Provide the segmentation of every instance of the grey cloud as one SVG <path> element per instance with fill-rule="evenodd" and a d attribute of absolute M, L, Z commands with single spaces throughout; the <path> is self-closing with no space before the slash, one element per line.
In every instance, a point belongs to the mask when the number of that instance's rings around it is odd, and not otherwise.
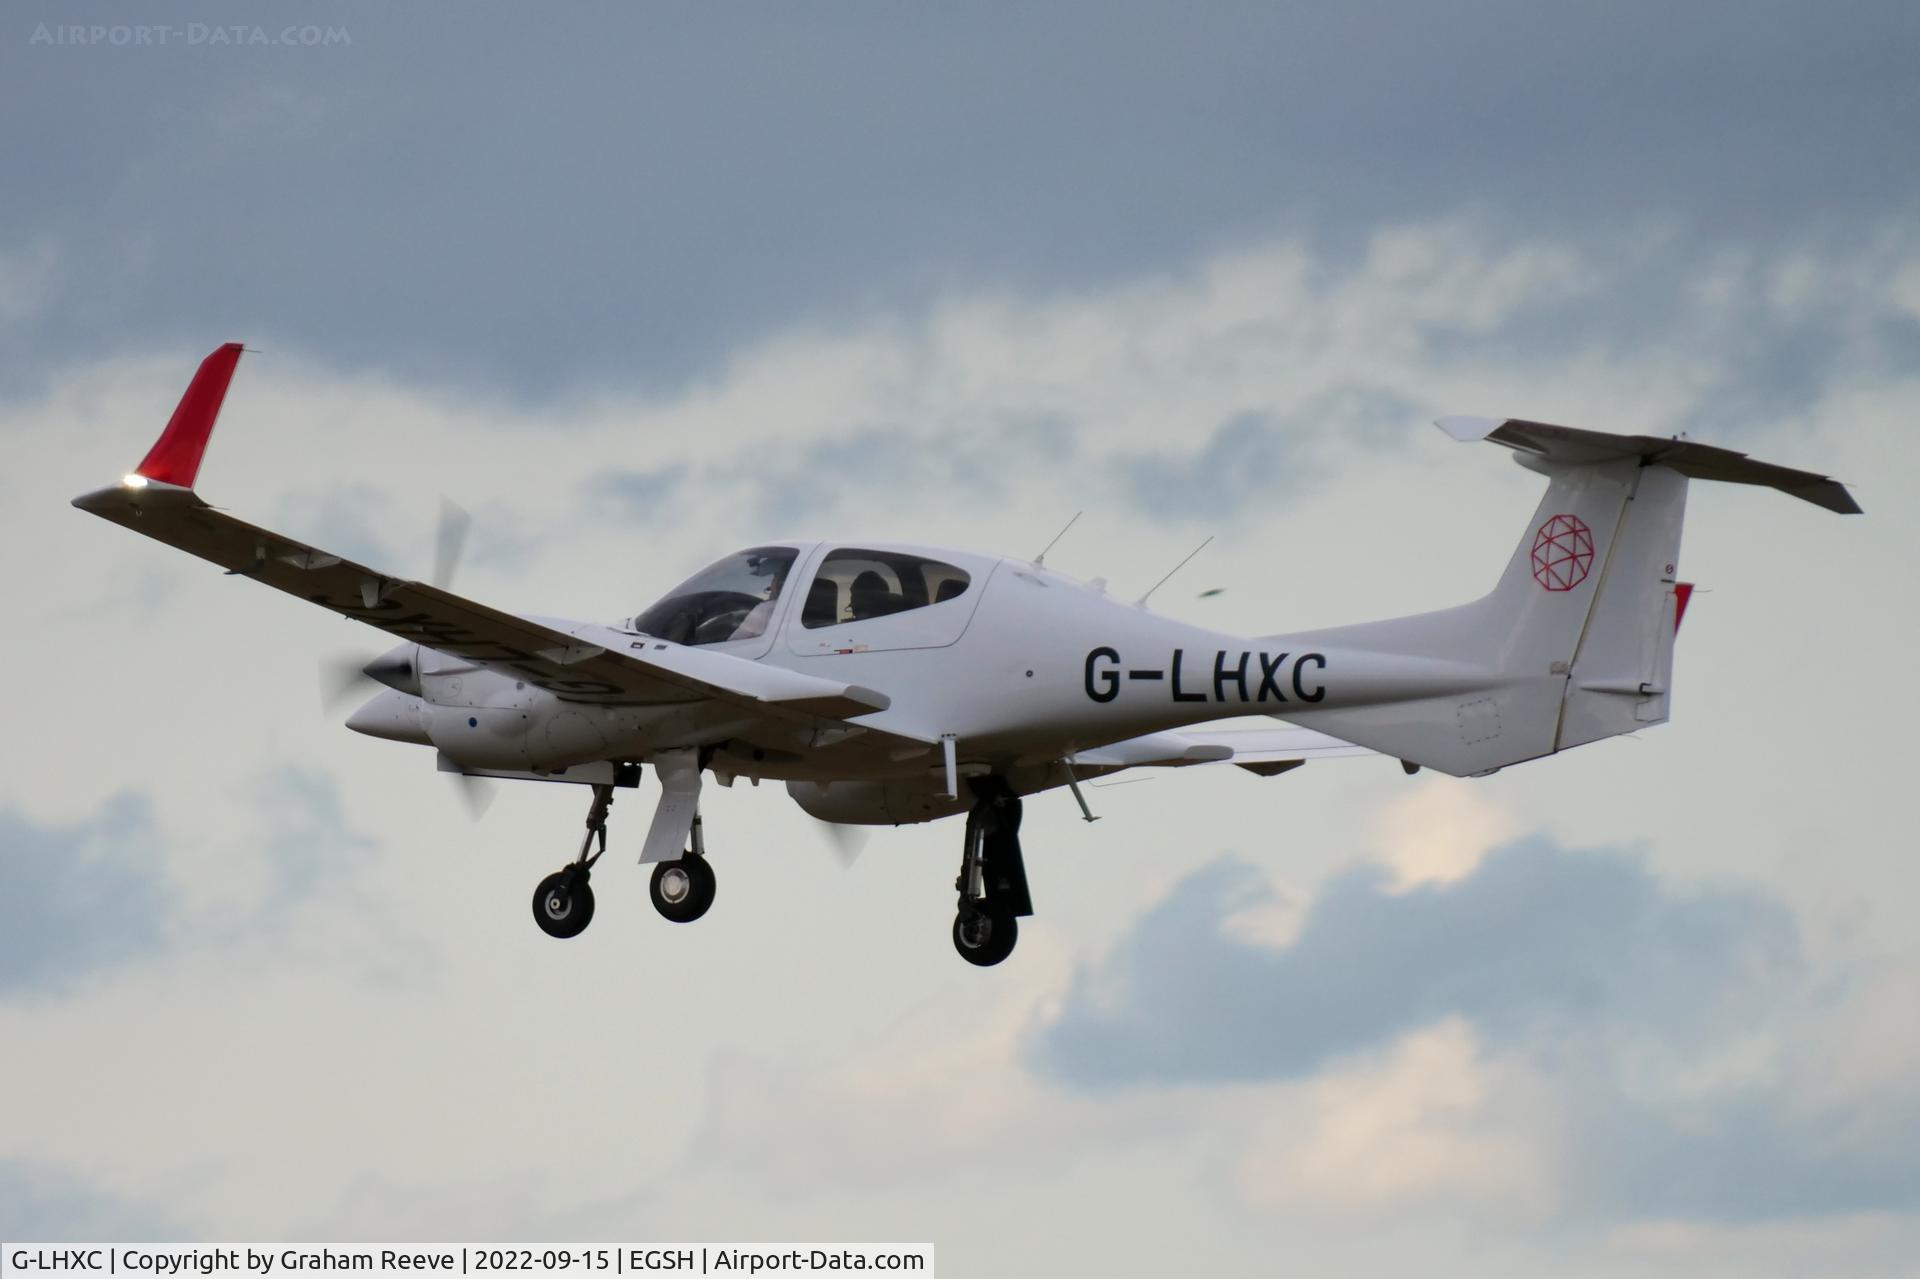
<path fill-rule="evenodd" d="M 149 798 L 133 791 L 110 797 L 96 814 L 72 824 L 40 824 L 10 808 L 0 810 L 0 993 L 61 992 L 79 980 L 115 966 L 152 956 L 174 943 L 180 908 L 165 876 L 166 838 L 157 826 Z M 332 777 L 318 769 L 289 765 L 263 770 L 248 781 L 246 795 L 259 820 L 248 847 L 260 849 L 267 910 L 251 910 L 237 927 L 232 920 L 213 920 L 193 933 L 201 942 L 231 941 L 291 907 L 328 893 L 348 891 L 349 875 L 378 849 L 375 841 L 347 826 Z"/>
<path fill-rule="evenodd" d="M 248 786 L 249 796 L 261 814 L 274 900 L 284 904 L 308 900 L 321 888 L 339 886 L 348 873 L 378 850 L 377 841 L 348 827 L 340 802 L 338 790 L 331 776 L 320 769 L 299 765 L 282 765 L 257 776 Z"/>
<path fill-rule="evenodd" d="M 1039 415 L 938 424 L 865 426 L 842 434 L 724 470 L 727 478 L 748 480 L 757 490 L 756 508 L 776 526 L 791 526 L 810 519 L 852 497 L 857 502 L 876 492 L 921 494 L 928 502 L 948 502 L 957 494 L 972 494 L 987 500 L 1005 493 L 1010 477 L 1054 472 L 1071 481 L 1065 469 L 1075 449 L 1074 432 L 1062 419 Z"/>
<path fill-rule="evenodd" d="M 658 508 L 676 497 L 689 473 L 689 468 L 682 463 L 651 469 L 616 469 L 600 473 L 583 486 L 587 497 L 609 500 L 622 507 L 628 513 L 637 517 L 654 515 Z"/>
<path fill-rule="evenodd" d="M 1344 439 L 1371 446 L 1403 443 L 1410 424 L 1418 420 L 1418 409 L 1401 397 L 1372 388 L 1348 387 L 1316 397 L 1285 413 L 1249 409 L 1231 416 L 1213 430 L 1200 450 L 1177 449 L 1137 454 L 1117 459 L 1113 465 L 1120 483 L 1138 508 L 1156 518 L 1228 517 L 1299 492 L 1327 471 L 1326 452 Z"/>
<path fill-rule="evenodd" d="M 1740 1222 L 1920 1209 L 1920 1086 L 1899 1085 L 1797 1092 L 1791 1061 L 1819 1061 L 1821 1016 L 1848 996 L 1847 976 L 1811 981 L 1789 909 L 1761 892 L 1721 887 L 1675 892 L 1630 855 L 1565 849 L 1537 836 L 1495 850 L 1464 880 L 1392 893 L 1382 872 L 1360 869 L 1335 878 L 1310 908 L 1292 944 L 1278 947 L 1237 939 L 1225 921 L 1271 897 L 1263 877 L 1249 864 L 1225 857 L 1195 872 L 1134 925 L 1105 960 L 1079 972 L 1058 1014 L 1037 1029 L 1028 1047 L 1035 1068 L 1073 1090 L 1302 1079 L 1445 1018 L 1464 1018 L 1488 1051 L 1528 1063 L 1551 1099 L 1554 1148 L 1567 1218 Z M 1735 1049 L 1757 1034 L 1775 1044 L 1790 1064 L 1667 1093 L 1646 1087 L 1647 1051 L 1690 1066 Z"/>
<path fill-rule="evenodd" d="M 580 491 L 590 500 L 612 500 L 643 517 L 688 491 L 745 484 L 752 492 L 746 506 L 755 524 L 742 536 L 787 536 L 807 533 L 807 524 L 844 501 L 866 501 L 881 493 L 923 493 L 928 501 L 947 501 L 957 492 L 992 499 L 1004 493 L 1009 478 L 1044 468 L 1070 479 L 1067 468 L 1075 454 L 1074 433 L 1063 419 L 1046 415 L 990 415 L 977 420 L 937 425 L 937 429 L 884 425 L 859 426 L 809 443 L 805 448 L 757 446 L 753 456 L 696 468 L 683 465 L 605 472 L 585 482 Z"/>
<path fill-rule="evenodd" d="M 1648 1219 L 1684 1219 L 1742 1223 L 1777 1219 L 1912 1211 L 1920 1207 L 1920 1106 L 1911 1091 L 1902 1096 L 1870 1095 L 1808 1107 L 1774 1085 L 1750 1085 L 1665 1104 L 1627 1094 L 1612 1074 L 1601 1075 L 1591 1064 L 1572 1063 L 1559 1087 L 1571 1148 L 1565 1171 L 1577 1212 Z"/>
<path fill-rule="evenodd" d="M 1907 54 L 1920 37 L 1920 13 L 1898 1 L 1849 5 L 1843 17 L 1786 1 L 1586 10 L 1499 2 L 1442 9 L 1406 1 L 1323 11 L 1256 3 L 1215 6 L 1203 23 L 1173 6 L 1082 4 L 900 15 L 858 6 L 831 12 L 608 7 L 548 12 L 340 4 L 316 20 L 348 29 L 350 45 L 317 49 L 47 48 L 28 42 L 35 23 L 71 17 L 51 2 L 16 8 L 1 52 L 0 105 L 24 125 L 0 138 L 0 158 L 14 174 L 0 255 L 34 265 L 0 307 L 8 338 L 0 389 L 18 393 L 100 347 L 200 350 L 235 335 L 310 351 L 343 367 L 494 387 L 522 397 L 611 382 L 657 389 L 721 368 L 729 351 L 777 327 L 914 304 L 959 280 L 1047 289 L 1128 277 L 1286 226 L 1341 253 L 1381 223 L 1475 210 L 1496 226 L 1580 237 L 1632 217 L 1666 218 L 1692 239 L 1777 238 L 1815 225 L 1844 236 L 1920 202 L 1920 171 L 1896 162 L 1920 99 Z M 211 5 L 196 19 L 260 22 L 252 7 Z"/>
<path fill-rule="evenodd" d="M 1495 1042 L 1512 1042 L 1554 1026 L 1626 1024 L 1684 1043 L 1741 1019 L 1800 969 L 1796 928 L 1784 905 L 1756 893 L 1725 888 L 1673 894 L 1631 857 L 1567 850 L 1534 838 L 1495 850 L 1463 881 L 1393 893 L 1385 872 L 1369 868 L 1338 875 L 1314 902 L 1294 943 L 1278 950 L 1238 939 L 1221 925 L 1235 910 L 1258 902 L 1265 890 L 1252 866 L 1223 858 L 1189 877 L 1136 925 L 1105 962 L 1079 974 L 1061 1010 L 1033 1045 L 1037 1065 L 1064 1082 L 1083 1087 L 1302 1077 L 1343 1054 L 1377 1047 L 1412 1029 L 1451 1015 L 1466 1018 Z"/>
<path fill-rule="evenodd" d="M 0 810 L 0 993 L 62 988 L 100 969 L 150 953 L 161 945 L 167 895 L 162 873 L 162 853 L 149 801 L 136 793 L 123 792 L 110 798 L 96 815 L 72 824 L 39 824 L 10 808 Z"/>
<path fill-rule="evenodd" d="M 1150 515 L 1166 518 L 1239 510 L 1262 495 L 1285 496 L 1318 471 L 1300 434 L 1290 434 L 1277 415 L 1251 410 L 1233 416 L 1214 430 L 1198 453 L 1168 452 L 1131 457 L 1118 464 L 1128 492 L 1135 504 Z"/>
<path fill-rule="evenodd" d="M 0 1159 L 0 1239 L 75 1241 L 167 1241 L 188 1238 L 188 1231 L 167 1217 L 90 1186 L 69 1175 L 25 1161 Z"/>
<path fill-rule="evenodd" d="M 1435 323 L 1420 334 L 1436 364 L 1463 363 L 1494 369 L 1601 355 L 1626 363 L 1663 363 L 1682 355 L 1702 379 L 1678 428 L 1723 439 L 1806 410 L 1837 384 L 1920 371 L 1920 319 L 1897 293 L 1892 276 L 1920 247 L 1910 232 L 1892 236 L 1884 227 L 1851 242 L 1818 236 L 1796 246 L 1724 242 L 1714 245 L 1646 227 L 1587 237 L 1581 244 L 1585 286 L 1560 295 L 1533 295 L 1491 327 L 1458 329 Z M 1529 405 L 1498 404 L 1447 409 L 1527 416 Z M 1585 423 L 1602 429 L 1641 430 L 1656 424 L 1619 421 Z"/>

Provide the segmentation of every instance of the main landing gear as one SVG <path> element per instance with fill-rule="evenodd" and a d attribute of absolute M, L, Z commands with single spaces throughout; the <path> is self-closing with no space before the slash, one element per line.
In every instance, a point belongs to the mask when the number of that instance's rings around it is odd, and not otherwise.
<path fill-rule="evenodd" d="M 1017 918 L 1033 914 L 1018 835 L 1022 812 L 1021 802 L 1002 778 L 989 776 L 971 780 L 975 803 L 968 816 L 961 869 L 955 885 L 960 897 L 952 931 L 953 945 L 962 958 L 978 966 L 998 965 L 1012 953 L 1018 938 Z"/>
<path fill-rule="evenodd" d="M 653 905 L 660 915 L 672 922 L 687 923 L 701 918 L 712 904 L 716 889 L 715 875 L 705 855 L 701 818 L 696 814 L 691 825 L 689 850 L 680 860 L 657 863 L 651 879 L 650 894 Z"/>
<path fill-rule="evenodd" d="M 536 924 L 551 937 L 571 938 L 581 934 L 592 920 L 595 903 L 590 881 L 592 867 L 607 850 L 606 819 L 614 797 L 612 785 L 594 785 L 593 801 L 586 819 L 586 832 L 577 858 L 567 866 L 541 879 L 531 903 Z M 687 923 L 701 918 L 712 905 L 716 891 L 715 875 L 705 856 L 702 822 L 696 811 L 689 830 L 690 847 L 679 859 L 655 865 L 649 892 L 655 909 L 670 922 Z"/>

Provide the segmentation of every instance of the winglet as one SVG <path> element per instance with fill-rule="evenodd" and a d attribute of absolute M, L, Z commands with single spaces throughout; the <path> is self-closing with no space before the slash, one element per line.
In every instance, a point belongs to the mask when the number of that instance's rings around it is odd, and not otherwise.
<path fill-rule="evenodd" d="M 243 347 L 238 343 L 226 343 L 204 359 L 161 435 L 134 473 L 152 481 L 192 489 L 209 438 Z"/>

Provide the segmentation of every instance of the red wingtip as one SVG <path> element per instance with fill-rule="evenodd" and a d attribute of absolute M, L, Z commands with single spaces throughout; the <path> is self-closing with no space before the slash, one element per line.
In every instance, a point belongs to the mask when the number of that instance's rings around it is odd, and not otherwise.
<path fill-rule="evenodd" d="M 1677 634 L 1694 590 L 1694 584 L 1687 582 L 1676 582 L 1674 586 L 1676 601 L 1675 632 Z"/>
<path fill-rule="evenodd" d="M 240 343 L 227 343 L 204 359 L 163 432 L 135 472 L 143 477 L 183 488 L 192 488 L 209 438 L 242 349 Z"/>

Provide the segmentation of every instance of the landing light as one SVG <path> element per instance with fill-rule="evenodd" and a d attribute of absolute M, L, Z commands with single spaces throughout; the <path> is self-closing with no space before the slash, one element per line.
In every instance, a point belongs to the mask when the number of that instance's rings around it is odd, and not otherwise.
<path fill-rule="evenodd" d="M 126 475 L 122 482 L 124 487 L 131 489 L 141 489 L 147 487 L 149 483 L 148 477 L 135 473 Z"/>

